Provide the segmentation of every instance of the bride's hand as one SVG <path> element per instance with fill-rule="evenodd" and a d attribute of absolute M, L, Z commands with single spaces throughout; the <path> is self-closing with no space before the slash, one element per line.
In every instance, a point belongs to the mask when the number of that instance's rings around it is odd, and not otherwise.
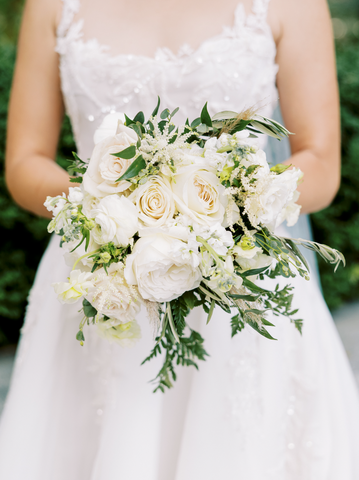
<path fill-rule="evenodd" d="M 283 117 L 287 128 L 296 134 L 290 137 L 292 156 L 287 162 L 300 168 L 304 173 L 304 179 L 299 188 L 301 195 L 299 201 L 302 205 L 302 214 L 319 210 L 329 205 L 338 190 L 340 182 L 340 140 L 339 105 L 332 28 L 326 0 L 277 0 L 273 1 L 274 9 L 270 9 L 273 25 L 279 13 L 281 19 L 280 24 L 281 31 L 278 43 L 277 60 L 279 67 L 277 81 Z"/>
<path fill-rule="evenodd" d="M 24 208 L 36 214 L 48 217 L 52 215 L 42 206 L 47 195 L 54 196 L 68 191 L 70 184 L 68 174 L 55 163 L 57 144 L 64 111 L 61 93 L 58 66 L 58 55 L 55 51 L 55 35 L 57 20 L 61 7 L 60 2 L 50 2 L 46 0 L 28 0 L 25 8 L 19 41 L 17 61 L 13 83 L 9 110 L 6 161 L 6 177 L 8 188 L 15 201 Z"/>

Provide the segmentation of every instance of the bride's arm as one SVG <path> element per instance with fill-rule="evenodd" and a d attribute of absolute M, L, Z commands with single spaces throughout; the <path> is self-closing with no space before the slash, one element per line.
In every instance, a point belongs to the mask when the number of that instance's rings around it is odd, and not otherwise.
<path fill-rule="evenodd" d="M 43 206 L 47 195 L 54 196 L 68 191 L 70 184 L 68 174 L 54 162 L 63 115 L 63 105 L 60 87 L 58 64 L 58 56 L 55 52 L 55 34 L 59 5 L 57 1 L 37 0 L 28 0 L 24 12 L 18 47 L 18 53 L 9 108 L 6 160 L 6 179 L 8 188 L 15 201 L 24 208 L 34 213 L 44 216 L 51 216 Z"/>
<path fill-rule="evenodd" d="M 292 156 L 287 162 L 299 167 L 304 173 L 304 181 L 300 186 L 301 196 L 299 200 L 303 213 L 310 213 L 324 208 L 330 204 L 339 188 L 340 180 L 340 136 L 338 92 L 336 76 L 334 48 L 330 17 L 326 0 L 276 0 L 270 15 L 279 14 L 281 27 L 277 58 L 279 68 L 277 80 L 283 117 L 287 128 L 296 134 L 290 138 L 292 151 Z"/>

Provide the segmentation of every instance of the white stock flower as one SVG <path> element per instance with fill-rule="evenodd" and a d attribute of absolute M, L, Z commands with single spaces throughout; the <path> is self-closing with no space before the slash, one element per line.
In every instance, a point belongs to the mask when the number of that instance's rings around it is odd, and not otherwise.
<path fill-rule="evenodd" d="M 241 164 L 248 168 L 253 165 L 260 165 L 255 174 L 255 178 L 261 178 L 265 176 L 269 175 L 270 168 L 266 159 L 266 155 L 264 151 L 259 148 L 256 153 L 249 154 L 241 160 Z"/>
<path fill-rule="evenodd" d="M 111 319 L 106 321 L 103 318 L 98 321 L 98 334 L 103 338 L 111 342 L 118 343 L 120 346 L 130 348 L 134 346 L 141 337 L 141 329 L 138 323 L 134 320 L 130 322 L 112 326 L 110 322 Z"/>
<path fill-rule="evenodd" d="M 46 201 L 45 200 L 44 205 L 48 211 L 52 212 L 54 217 L 56 217 L 65 206 L 67 204 L 65 192 L 60 196 L 61 195 L 54 197 L 47 196 Z"/>
<path fill-rule="evenodd" d="M 146 183 L 137 188 L 131 195 L 129 199 L 133 201 L 137 207 L 140 221 L 141 220 L 146 227 L 155 227 L 163 225 L 173 218 L 175 211 L 175 204 L 170 184 L 167 179 L 157 175 L 152 175 Z"/>
<path fill-rule="evenodd" d="M 83 177 L 83 187 L 85 191 L 95 197 L 100 198 L 110 194 L 124 192 L 131 184 L 127 180 L 116 182 L 126 171 L 134 159 L 123 159 L 112 155 L 123 150 L 136 143 L 138 139 L 136 133 L 131 129 L 123 125 L 119 125 L 118 132 L 115 136 L 108 137 L 96 144 L 94 149 L 86 172 Z"/>
<path fill-rule="evenodd" d="M 131 322 L 135 319 L 141 308 L 141 300 L 137 288 L 133 286 L 128 285 L 125 279 L 123 269 L 123 265 L 115 264 L 111 264 L 106 273 L 103 268 L 97 270 L 93 273 L 92 280 L 93 286 L 86 298 L 96 309 L 101 314 L 111 318 L 106 325 L 116 326 L 123 323 Z"/>
<path fill-rule="evenodd" d="M 123 196 L 114 195 L 110 195 L 100 200 L 98 206 L 93 211 L 95 221 L 97 225 L 91 232 L 95 241 L 100 245 L 112 242 L 117 246 L 126 246 L 131 242 L 133 235 L 137 232 L 139 227 L 137 210 L 134 204 L 127 198 Z"/>
<path fill-rule="evenodd" d="M 90 242 L 86 253 L 85 248 L 85 241 L 77 248 L 73 252 L 72 250 L 80 243 L 80 239 L 75 239 L 69 242 L 63 242 L 62 247 L 61 247 L 64 253 L 65 264 L 72 268 L 77 260 L 82 257 L 86 254 L 98 249 L 99 245 L 93 241 L 92 237 L 90 237 Z M 90 271 L 93 265 L 93 260 L 86 256 L 79 261 L 79 265 L 82 270 Z"/>
<path fill-rule="evenodd" d="M 74 270 L 70 272 L 69 282 L 61 282 L 53 283 L 52 285 L 61 303 L 74 303 L 84 295 L 88 292 L 88 291 L 93 285 L 91 281 L 92 274 L 87 272 L 83 272 L 80 270 Z"/>
<path fill-rule="evenodd" d="M 69 202 L 73 204 L 78 205 L 82 203 L 84 197 L 82 187 L 70 187 L 69 190 L 68 198 Z"/>
<path fill-rule="evenodd" d="M 125 117 L 123 113 L 118 112 L 114 112 L 105 116 L 100 126 L 96 131 L 94 135 L 94 141 L 95 145 L 107 138 L 116 135 L 117 129 L 119 124 L 123 125 L 125 121 Z"/>
<path fill-rule="evenodd" d="M 189 236 L 199 236 L 203 238 L 213 249 L 218 255 L 222 256 L 226 256 L 229 248 L 233 248 L 234 242 L 233 237 L 230 231 L 227 230 L 218 223 L 208 228 L 203 227 L 199 226 L 194 226 L 194 232 Z"/>
<path fill-rule="evenodd" d="M 225 187 L 221 185 L 219 180 L 215 174 L 215 170 L 206 167 L 202 165 L 191 165 L 180 168 L 173 178 L 171 185 L 175 196 L 175 200 L 177 208 L 180 212 L 188 216 L 198 223 L 205 225 L 210 225 L 223 222 L 226 208 L 228 203 L 228 198 L 225 193 Z"/>
<path fill-rule="evenodd" d="M 197 288 L 201 281 L 201 277 L 200 270 L 193 266 L 193 262 L 180 252 L 183 242 L 163 234 L 156 234 L 143 237 L 139 239 L 136 243 L 132 253 L 126 258 L 125 278 L 130 285 L 137 285 L 140 293 L 143 298 L 147 300 L 159 302 L 168 302 L 178 297 L 187 291 Z"/>

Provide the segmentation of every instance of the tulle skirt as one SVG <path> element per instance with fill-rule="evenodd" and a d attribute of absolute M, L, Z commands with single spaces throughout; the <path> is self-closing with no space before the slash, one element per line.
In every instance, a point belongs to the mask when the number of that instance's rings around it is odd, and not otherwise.
<path fill-rule="evenodd" d="M 302 337 L 287 318 L 272 317 L 276 327 L 270 330 L 278 341 L 264 339 L 249 327 L 231 340 L 229 315 L 217 308 L 209 324 L 205 325 L 205 315 L 199 308 L 191 313 L 190 324 L 204 335 L 209 358 L 197 370 L 179 367 L 179 378 L 170 392 L 152 394 L 153 386 L 149 381 L 155 377 L 161 365 L 161 357 L 140 367 L 153 345 L 152 333 L 144 310 L 140 315 L 142 338 L 133 349 L 124 349 L 97 336 L 96 327 L 87 328 L 85 345 L 81 347 L 75 338 L 80 318 L 80 304 L 60 305 L 50 283 L 64 280 L 70 273 L 63 260 L 58 239 L 54 236 L 42 260 L 30 298 L 27 315 L 17 356 L 11 388 L 0 424 L 0 479 L 5 480 L 177 480 L 355 480 L 359 479 L 359 399 L 351 371 L 331 317 L 316 282 L 297 278 L 290 282 L 295 286 L 294 307 L 299 308 L 299 316 L 305 320 Z M 263 285 L 273 289 L 273 282 L 267 279 Z"/>

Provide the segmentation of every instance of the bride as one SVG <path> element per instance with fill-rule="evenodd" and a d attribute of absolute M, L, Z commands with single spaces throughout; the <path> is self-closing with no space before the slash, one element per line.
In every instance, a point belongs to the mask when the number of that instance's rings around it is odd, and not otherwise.
<path fill-rule="evenodd" d="M 292 282 L 296 289 L 294 303 L 305 323 L 302 338 L 286 319 L 275 319 L 278 342 L 272 342 L 247 329 L 231 340 L 228 315 L 217 309 L 208 327 L 201 312 L 194 312 L 190 321 L 204 334 L 210 358 L 201 364 L 199 372 L 183 368 L 173 390 L 155 395 L 148 381 L 158 372 L 158 362 L 139 366 L 153 344 L 144 311 L 140 320 L 144 337 L 135 348 L 127 350 L 107 343 L 89 330 L 85 346 L 81 348 L 75 338 L 80 306 L 59 304 L 50 284 L 69 275 L 56 238 L 52 239 L 39 268 L 31 294 L 10 391 L 0 426 L 0 479 L 8 480 L 355 480 L 359 478 L 359 400 L 345 354 L 316 282 L 296 278 Z M 70 115 L 80 158 L 88 159 L 93 147 L 93 134 L 106 114 L 115 110 L 133 116 L 141 109 L 148 117 L 159 95 L 165 108 L 181 107 L 176 120 L 193 119 L 208 99 L 211 113 L 256 106 L 264 116 L 271 116 L 279 96 L 286 127 L 296 134 L 291 137 L 292 156 L 286 161 L 305 172 L 300 198 L 303 214 L 327 207 L 337 191 L 340 177 L 338 99 L 330 19 L 325 0 L 229 0 L 223 5 L 208 1 L 142 0 L 27 0 L 24 14 L 9 113 L 7 152 L 7 184 L 16 202 L 36 215 L 49 216 L 43 205 L 46 195 L 56 196 L 69 189 L 69 177 L 54 161 L 64 109 Z M 282 226 L 278 234 L 289 235 Z"/>

